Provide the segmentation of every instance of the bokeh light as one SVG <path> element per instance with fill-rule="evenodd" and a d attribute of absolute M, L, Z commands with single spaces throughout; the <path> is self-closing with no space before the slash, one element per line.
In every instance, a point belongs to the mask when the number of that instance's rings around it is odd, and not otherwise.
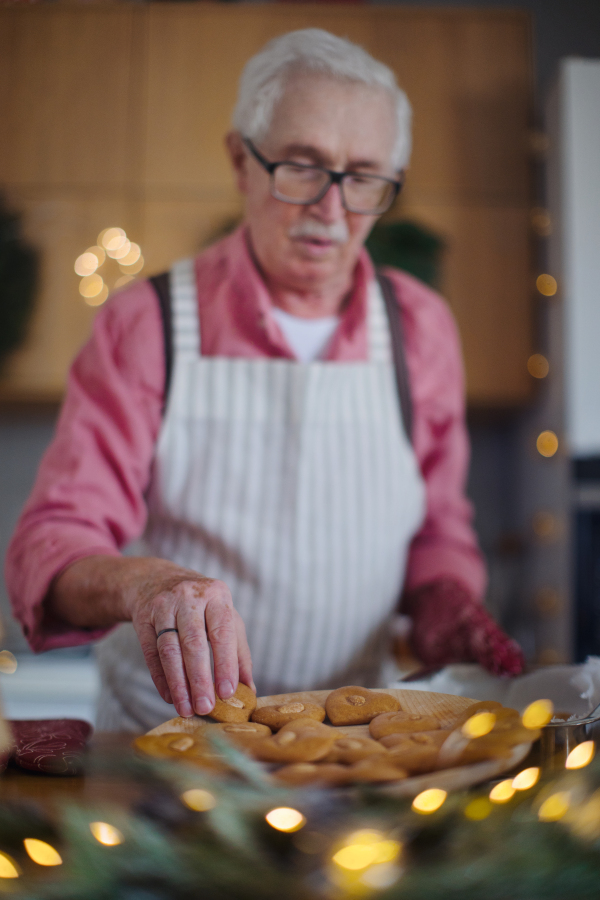
<path fill-rule="evenodd" d="M 472 821 L 480 821 L 488 817 L 493 809 L 493 806 L 488 797 L 478 797 L 469 802 L 464 811 L 465 816 Z"/>
<path fill-rule="evenodd" d="M 541 432 L 536 441 L 536 447 L 539 453 L 544 457 L 549 458 L 555 455 L 558 449 L 559 443 L 556 435 L 553 431 L 548 430 Z"/>
<path fill-rule="evenodd" d="M 122 228 L 116 227 L 110 227 L 103 230 L 98 236 L 98 245 L 104 248 L 107 252 L 116 250 L 122 246 L 127 239 L 126 233 Z"/>
<path fill-rule="evenodd" d="M 527 367 L 529 374 L 538 379 L 543 379 L 548 375 L 550 366 L 548 360 L 544 355 L 538 353 L 530 356 L 527 362 Z"/>
<path fill-rule="evenodd" d="M 415 797 L 412 804 L 412 809 L 421 814 L 431 814 L 440 808 L 446 800 L 447 792 L 438 788 L 432 788 L 422 792 Z"/>
<path fill-rule="evenodd" d="M 39 865 L 46 866 L 56 866 L 62 864 L 62 859 L 58 852 L 49 844 L 40 840 L 32 838 L 26 838 L 23 842 L 27 853 L 32 860 Z"/>
<path fill-rule="evenodd" d="M 541 728 L 548 724 L 552 718 L 554 711 L 554 707 L 552 701 L 548 699 L 538 699 L 527 706 L 522 715 L 522 723 L 526 728 L 534 730 Z"/>
<path fill-rule="evenodd" d="M 540 207 L 536 207 L 531 210 L 530 217 L 530 221 L 532 229 L 539 237 L 548 237 L 552 232 L 552 220 L 548 210 Z"/>
<path fill-rule="evenodd" d="M 97 841 L 103 845 L 108 846 L 116 846 L 122 844 L 125 836 L 115 827 L 108 823 L 99 821 L 95 821 L 90 823 L 89 827 L 92 834 Z"/>
<path fill-rule="evenodd" d="M 104 285 L 104 280 L 99 274 L 95 273 L 82 278 L 79 287 L 79 292 L 84 298 L 89 299 L 98 296 L 101 292 Z"/>
<path fill-rule="evenodd" d="M 346 845 L 336 852 L 333 857 L 333 861 L 340 867 L 349 871 L 359 871 L 371 866 L 375 866 L 392 863 L 398 856 L 401 850 L 401 845 L 398 841 L 385 838 L 381 832 L 374 830 L 366 829 L 351 834 L 346 841 Z"/>
<path fill-rule="evenodd" d="M 595 753 L 595 746 L 594 741 L 589 740 L 581 743 L 572 750 L 567 757 L 565 764 L 566 769 L 577 769 L 585 767 L 593 760 Z"/>
<path fill-rule="evenodd" d="M 200 812 L 208 811 L 214 808 L 217 802 L 213 794 L 206 790 L 202 789 L 188 789 L 181 796 L 183 803 L 190 809 Z"/>
<path fill-rule="evenodd" d="M 294 832 L 300 829 L 306 824 L 306 820 L 302 813 L 295 809 L 287 807 L 279 807 L 272 810 L 266 814 L 265 818 L 270 826 L 277 830 L 285 832 Z"/>
<path fill-rule="evenodd" d="M 553 794 L 544 801 L 540 807 L 538 814 L 539 820 L 547 822 L 552 821 L 557 821 L 563 817 L 567 812 L 570 806 L 571 794 L 567 790 Z"/>
<path fill-rule="evenodd" d="M 536 784 L 540 776 L 540 769 L 537 767 L 530 767 L 523 770 L 514 777 L 512 781 L 512 787 L 516 790 L 521 791 L 528 790 Z"/>
<path fill-rule="evenodd" d="M 123 259 L 127 257 L 130 251 L 131 247 L 130 241 L 126 238 L 124 242 L 116 248 L 112 249 L 107 249 L 107 255 L 113 259 L 118 260 Z"/>
<path fill-rule="evenodd" d="M 126 266 L 123 261 L 119 261 L 119 267 L 124 273 L 134 275 L 139 273 L 143 269 L 145 262 L 143 255 L 140 254 L 138 258 L 135 262 L 131 264 Z"/>
<path fill-rule="evenodd" d="M 483 736 L 491 732 L 496 722 L 496 715 L 492 712 L 483 711 L 472 716 L 462 725 L 462 732 L 464 736 L 472 739 Z"/>
<path fill-rule="evenodd" d="M 7 854 L 1 851 L 0 852 L 0 878 L 11 879 L 19 877 L 20 871 L 15 861 Z"/>
<path fill-rule="evenodd" d="M 512 799 L 515 793 L 516 792 L 511 779 L 502 781 L 493 787 L 489 794 L 490 801 L 498 804 L 505 803 Z"/>
<path fill-rule="evenodd" d="M 109 292 L 107 285 L 104 284 L 99 294 L 92 297 L 86 297 L 84 298 L 87 305 L 94 307 L 102 305 L 108 297 Z"/>
<path fill-rule="evenodd" d="M 86 251 L 77 258 L 74 265 L 74 269 L 77 275 L 82 276 L 80 277 L 88 276 L 94 273 L 98 267 L 99 263 L 98 257 L 94 253 Z"/>
<path fill-rule="evenodd" d="M 135 280 L 132 275 L 122 275 L 115 281 L 114 288 L 118 289 Z"/>
<path fill-rule="evenodd" d="M 129 245 L 129 250 L 127 254 L 115 258 L 119 260 L 120 266 L 124 266 L 128 267 L 137 263 L 141 255 L 141 249 L 138 244 L 131 242 Z"/>
<path fill-rule="evenodd" d="M 551 275 L 544 273 L 538 276 L 536 280 L 536 287 L 540 294 L 548 297 L 553 296 L 556 294 L 558 287 L 556 279 Z"/>
<path fill-rule="evenodd" d="M 0 651 L 0 673 L 5 674 L 13 674 L 17 670 L 18 664 L 17 660 L 13 653 L 7 650 Z"/>

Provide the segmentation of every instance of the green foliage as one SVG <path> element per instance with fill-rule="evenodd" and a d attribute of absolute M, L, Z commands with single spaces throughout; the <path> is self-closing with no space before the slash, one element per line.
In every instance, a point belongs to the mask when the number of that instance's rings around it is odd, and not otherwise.
<path fill-rule="evenodd" d="M 383 221 L 375 225 L 366 243 L 367 248 L 376 266 L 390 266 L 404 270 L 435 288 L 439 285 L 441 257 L 443 246 L 442 240 L 432 232 L 420 225 L 409 221 L 401 221 L 387 222 Z"/>
<path fill-rule="evenodd" d="M 15 349 L 24 338 L 28 322 L 33 308 L 38 272 L 38 260 L 36 252 L 20 236 L 20 220 L 17 214 L 9 210 L 4 200 L 0 197 L 0 367 L 11 351 Z"/>
<path fill-rule="evenodd" d="M 599 799 L 600 763 L 518 793 L 508 804 L 494 806 L 484 821 L 472 821 L 464 814 L 469 801 L 490 789 L 452 794 L 435 814 L 421 816 L 411 810 L 410 801 L 391 798 L 372 788 L 355 791 L 295 791 L 271 785 L 251 763 L 234 751 L 227 751 L 230 765 L 240 763 L 236 779 L 220 780 L 202 770 L 164 762 L 131 758 L 105 760 L 104 775 L 111 771 L 142 785 L 142 799 L 131 813 L 115 807 L 67 806 L 55 822 L 31 807 L 0 804 L 0 850 L 11 854 L 24 871 L 21 879 L 0 884 L 24 900 L 300 900 L 324 900 L 372 897 L 390 900 L 596 900 L 600 891 L 600 809 L 583 837 L 575 826 L 579 811 Z M 403 844 L 400 878 L 388 888 L 377 889 L 330 881 L 331 859 L 341 839 L 358 829 L 375 829 Z M 65 865 L 43 872 L 18 849 L 24 835 L 52 842 L 62 855 Z M 302 811 L 308 823 L 297 835 L 279 832 L 267 825 L 264 814 L 275 806 L 291 806 Z M 571 792 L 573 804 L 564 820 L 540 823 L 537 812 L 542 798 L 555 790 Z M 181 801 L 181 793 L 193 787 L 211 791 L 217 804 L 208 812 L 193 812 Z M 95 840 L 89 828 L 90 821 L 108 821 L 123 833 L 123 844 L 107 847 Z M 311 851 L 298 837 L 313 834 Z"/>

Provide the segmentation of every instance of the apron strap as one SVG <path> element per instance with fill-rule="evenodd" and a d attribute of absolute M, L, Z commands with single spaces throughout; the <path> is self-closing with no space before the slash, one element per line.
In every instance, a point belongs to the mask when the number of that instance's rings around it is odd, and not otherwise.
<path fill-rule="evenodd" d="M 405 344 L 401 310 L 398 301 L 395 288 L 390 278 L 378 269 L 376 275 L 384 301 L 390 332 L 397 388 L 403 424 L 408 440 L 412 442 L 413 411 L 409 377 L 404 348 Z"/>
<path fill-rule="evenodd" d="M 406 435 L 411 443 L 413 415 L 409 376 L 405 358 L 402 316 L 395 289 L 391 279 L 378 269 L 376 275 L 384 302 L 390 331 L 392 350 L 401 415 Z M 172 376 L 174 350 L 173 319 L 170 271 L 148 278 L 158 298 L 163 328 L 165 367 L 165 386 L 163 404 L 163 412 L 166 408 Z"/>

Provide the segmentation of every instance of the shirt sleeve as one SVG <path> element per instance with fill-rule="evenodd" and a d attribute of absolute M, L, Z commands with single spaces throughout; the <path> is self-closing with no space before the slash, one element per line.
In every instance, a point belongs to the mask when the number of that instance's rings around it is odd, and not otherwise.
<path fill-rule="evenodd" d="M 86 643 L 104 636 L 106 630 L 78 629 L 50 617 L 43 605 L 52 579 L 74 561 L 94 554 L 118 555 L 126 544 L 142 535 L 147 516 L 144 494 L 149 481 L 154 446 L 161 423 L 165 373 L 164 350 L 160 312 L 155 294 L 148 282 L 140 282 L 114 296 L 96 317 L 91 338 L 78 355 L 69 374 L 66 395 L 53 439 L 43 458 L 32 493 L 22 513 L 8 551 L 5 576 L 13 610 L 34 652 Z"/>
<path fill-rule="evenodd" d="M 411 543 L 407 565 L 405 592 L 436 581 L 449 579 L 461 583 L 475 599 L 483 599 L 487 581 L 485 564 L 472 526 L 473 510 L 465 492 L 469 460 L 469 444 L 465 416 L 465 388 L 460 341 L 455 322 L 447 305 L 434 291 L 405 273 L 388 270 L 397 290 L 403 318 L 407 364 L 413 405 L 413 445 L 426 488 L 426 510 L 423 524 Z"/>

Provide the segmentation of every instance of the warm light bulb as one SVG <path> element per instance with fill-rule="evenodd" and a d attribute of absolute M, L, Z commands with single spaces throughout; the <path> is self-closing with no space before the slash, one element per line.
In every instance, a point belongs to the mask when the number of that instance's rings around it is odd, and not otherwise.
<path fill-rule="evenodd" d="M 571 796 L 569 791 L 564 792 L 557 792 L 546 799 L 542 804 L 538 812 L 538 817 L 540 821 L 556 821 L 563 817 L 569 809 Z"/>
<path fill-rule="evenodd" d="M 188 789 L 181 796 L 182 800 L 187 807 L 195 811 L 204 812 L 214 808 L 217 802 L 214 796 L 209 791 L 202 789 Z"/>
<path fill-rule="evenodd" d="M 423 791 L 414 798 L 412 805 L 413 810 L 422 814 L 429 814 L 434 812 L 442 806 L 445 801 L 447 796 L 447 792 L 441 789 L 434 788 Z"/>
<path fill-rule="evenodd" d="M 540 433 L 537 439 L 536 445 L 539 454 L 547 458 L 554 456 L 558 449 L 559 443 L 556 435 L 553 431 L 547 430 Z"/>
<path fill-rule="evenodd" d="M 539 779 L 540 773 L 540 769 L 537 767 L 531 767 L 521 771 L 512 781 L 512 787 L 516 790 L 520 791 L 527 790 L 534 786 Z"/>
<path fill-rule="evenodd" d="M 552 701 L 545 699 L 539 699 L 528 705 L 522 715 L 522 724 L 529 729 L 536 730 L 545 726 L 551 721 L 553 715 L 554 709 Z"/>
<path fill-rule="evenodd" d="M 496 722 L 496 715 L 492 712 L 488 712 L 484 711 L 473 715 L 462 725 L 462 734 L 466 737 L 471 739 L 483 736 L 491 732 Z"/>
<path fill-rule="evenodd" d="M 506 803 L 515 795 L 515 789 L 512 784 L 512 780 L 508 779 L 499 783 L 493 787 L 489 794 L 489 799 L 494 803 Z"/>
<path fill-rule="evenodd" d="M 582 743 L 575 747 L 568 755 L 565 764 L 566 769 L 576 769 L 585 767 L 591 762 L 595 754 L 595 746 L 594 741 L 589 740 Z"/>
<path fill-rule="evenodd" d="M 285 832 L 294 832 L 303 827 L 306 823 L 305 817 L 297 810 L 287 807 L 279 807 L 271 810 L 265 817 L 267 822 L 275 829 Z"/>
<path fill-rule="evenodd" d="M 56 866 L 62 864 L 62 859 L 57 851 L 49 844 L 41 840 L 30 838 L 26 838 L 23 842 L 27 853 L 32 860 L 36 863 L 43 866 Z"/>
<path fill-rule="evenodd" d="M 123 834 L 115 827 L 105 822 L 91 822 L 89 826 L 92 834 L 98 842 L 106 846 L 115 846 L 121 844 L 124 839 Z"/>
<path fill-rule="evenodd" d="M 7 650 L 0 651 L 0 673 L 5 674 L 13 674 L 17 669 L 18 663 L 16 658 L 13 653 Z"/>
<path fill-rule="evenodd" d="M 11 879 L 19 877 L 20 871 L 15 861 L 7 854 L 0 851 L 0 878 Z"/>

